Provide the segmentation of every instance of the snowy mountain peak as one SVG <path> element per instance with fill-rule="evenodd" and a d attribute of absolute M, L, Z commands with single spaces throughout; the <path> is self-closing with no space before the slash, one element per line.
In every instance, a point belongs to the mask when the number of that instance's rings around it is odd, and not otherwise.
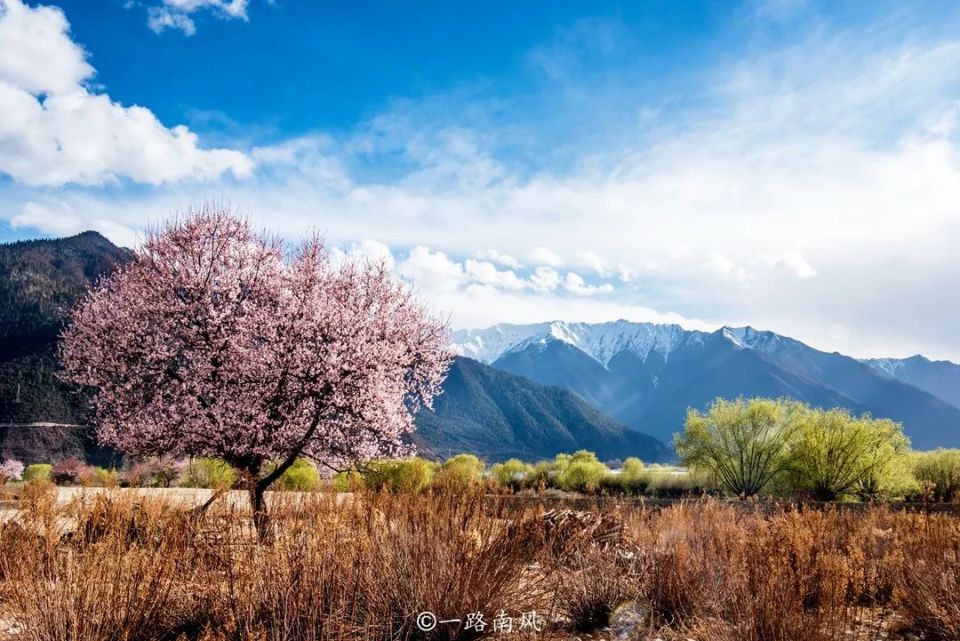
<path fill-rule="evenodd" d="M 681 343 L 702 343 L 710 333 L 694 330 L 687 330 L 675 324 L 658 324 L 618 320 L 604 323 L 588 323 L 557 321 L 525 325 L 499 324 L 485 329 L 456 331 L 453 335 L 454 349 L 460 354 L 488 364 L 492 363 L 505 354 L 526 349 L 534 345 L 545 346 L 552 341 L 558 341 L 572 346 L 586 353 L 605 367 L 618 354 L 625 351 L 635 354 L 645 360 L 650 353 L 657 353 L 666 360 Z M 774 355 L 781 354 L 803 344 L 770 331 L 758 330 L 750 326 L 736 327 L 724 326 L 711 335 L 724 338 L 739 349 L 750 349 Z"/>
<path fill-rule="evenodd" d="M 461 330 L 453 333 L 454 348 L 462 355 L 470 357 L 485 363 L 492 363 L 506 353 L 525 348 L 537 343 L 546 344 L 551 340 L 559 341 L 573 346 L 589 355 L 605 367 L 614 356 L 626 350 L 645 358 L 650 352 L 658 352 L 666 359 L 674 348 L 691 333 L 677 325 L 642 323 L 620 320 L 593 324 L 561 321 L 524 325 L 500 324 L 482 330 Z"/>
<path fill-rule="evenodd" d="M 760 351 L 772 351 L 777 349 L 782 346 L 785 342 L 792 340 L 781 336 L 773 332 L 757 330 L 750 326 L 738 327 L 732 327 L 726 326 L 720 329 L 722 335 L 739 347 L 759 350 Z"/>

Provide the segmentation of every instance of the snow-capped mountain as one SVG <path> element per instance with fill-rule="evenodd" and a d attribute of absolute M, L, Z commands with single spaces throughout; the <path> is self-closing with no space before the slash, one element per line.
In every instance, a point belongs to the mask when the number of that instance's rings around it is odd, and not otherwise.
<path fill-rule="evenodd" d="M 695 330 L 687 330 L 676 324 L 661 324 L 618 320 L 604 323 L 588 323 L 557 321 L 523 325 L 511 324 L 498 324 L 485 329 L 456 331 L 453 335 L 454 347 L 459 354 L 489 364 L 511 352 L 516 352 L 555 340 L 575 347 L 606 367 L 614 357 L 625 351 L 645 359 L 653 353 L 667 361 L 676 347 L 694 342 L 701 344 L 711 333 Z M 767 331 L 761 331 L 747 327 L 724 327 L 718 330 L 723 338 L 737 348 L 751 349 L 772 354 L 802 343 Z"/>
<path fill-rule="evenodd" d="M 900 421 L 918 448 L 960 444 L 960 367 L 952 365 L 959 377 L 945 378 L 899 364 L 864 362 L 836 353 L 821 352 L 789 337 L 748 327 L 724 327 L 709 333 L 676 326 L 622 321 L 595 324 L 562 322 L 517 325 L 503 324 L 480 330 L 466 330 L 453 333 L 458 353 L 535 381 L 572 390 L 589 403 L 629 425 L 666 441 L 681 428 L 687 407 L 702 408 L 716 397 L 756 396 L 791 397 L 821 407 L 838 406 Z"/>
<path fill-rule="evenodd" d="M 454 345 L 460 354 L 485 363 L 492 363 L 508 352 L 516 351 L 552 340 L 557 340 L 573 346 L 589 355 L 604 366 L 616 355 L 625 350 L 645 356 L 653 350 L 666 357 L 689 332 L 678 325 L 668 324 L 636 323 L 623 320 L 610 322 L 593 324 L 558 321 L 524 325 L 500 324 L 481 330 L 461 330 L 454 333 Z"/>
<path fill-rule="evenodd" d="M 960 365 L 944 360 L 933 361 L 920 355 L 916 355 L 905 359 L 886 358 L 874 359 L 867 359 L 863 361 L 874 370 L 891 378 L 913 385 L 960 407 Z"/>

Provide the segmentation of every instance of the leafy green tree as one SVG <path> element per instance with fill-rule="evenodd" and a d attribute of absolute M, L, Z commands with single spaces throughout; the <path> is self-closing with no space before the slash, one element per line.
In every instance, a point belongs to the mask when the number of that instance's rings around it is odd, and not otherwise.
<path fill-rule="evenodd" d="M 913 471 L 916 478 L 919 482 L 928 484 L 932 487 L 934 501 L 943 502 L 953 502 L 960 499 L 960 450 L 941 449 L 927 452 L 919 452 L 914 454 Z"/>
<path fill-rule="evenodd" d="M 235 485 L 237 478 L 236 472 L 233 467 L 221 459 L 204 457 L 190 460 L 183 478 L 183 484 L 188 487 L 212 489 L 228 489 Z"/>
<path fill-rule="evenodd" d="M 559 470 L 558 483 L 561 488 L 573 491 L 592 491 L 598 488 L 602 479 L 608 472 L 607 467 L 598 459 L 594 453 L 585 450 L 581 450 L 568 457 L 564 455 L 558 455 L 557 465 L 563 468 Z"/>
<path fill-rule="evenodd" d="M 912 452 L 905 451 L 890 459 L 886 465 L 869 472 L 858 482 L 854 490 L 857 497 L 862 501 L 902 499 L 908 496 L 916 494 L 921 487 L 913 473 L 913 459 Z"/>
<path fill-rule="evenodd" d="M 818 500 L 835 500 L 855 493 L 859 487 L 874 485 L 879 489 L 883 482 L 883 475 L 891 472 L 894 461 L 909 449 L 909 441 L 903 433 L 901 425 L 888 419 L 874 419 L 867 415 L 856 417 L 843 409 L 819 410 L 807 408 L 798 419 L 799 429 L 790 449 L 790 476 L 796 489 L 807 491 Z"/>
<path fill-rule="evenodd" d="M 620 490 L 634 494 L 639 494 L 645 492 L 650 483 L 650 475 L 644 464 L 639 458 L 633 457 L 628 457 L 624 462 L 621 468 L 620 474 L 615 477 L 606 479 L 606 484 L 612 489 L 617 489 L 618 485 Z"/>
<path fill-rule="evenodd" d="M 372 461 L 361 470 L 366 487 L 376 491 L 385 490 L 394 493 L 401 493 L 405 492 L 418 493 L 427 488 L 433 479 L 437 464 L 419 457 L 411 457 L 402 459 L 389 459 Z"/>
<path fill-rule="evenodd" d="M 714 476 L 720 487 L 731 494 L 744 497 L 754 496 L 762 491 L 777 477 L 787 471 L 789 447 L 797 431 L 796 415 L 805 409 L 801 404 L 783 399 L 774 400 L 758 398 L 748 399 L 739 398 L 733 401 L 721 399 L 714 400 L 705 413 L 692 409 L 688 411 L 683 434 L 675 435 L 674 441 L 681 463 L 695 469 L 707 471 Z"/>
<path fill-rule="evenodd" d="M 533 467 L 533 471 L 528 478 L 531 485 L 540 486 L 541 484 L 545 487 L 552 487 L 556 486 L 556 480 L 558 473 L 555 461 L 539 461 Z"/>
<path fill-rule="evenodd" d="M 434 485 L 441 488 L 455 490 L 464 490 L 482 483 L 485 465 L 479 458 L 471 454 L 459 454 L 443 462 L 432 481 Z"/>
<path fill-rule="evenodd" d="M 366 483 L 362 474 L 355 470 L 345 470 L 337 473 L 331 480 L 331 485 L 336 492 L 350 492 L 361 491 L 366 487 Z"/>
<path fill-rule="evenodd" d="M 493 465 L 491 469 L 491 473 L 494 478 L 501 486 L 520 487 L 529 482 L 534 473 L 534 467 L 516 458 L 512 458 L 504 462 Z"/>
<path fill-rule="evenodd" d="M 646 469 L 643 463 L 639 458 L 633 457 L 629 457 L 624 462 L 621 469 L 621 475 L 625 480 L 632 481 L 637 480 L 645 476 Z"/>
<path fill-rule="evenodd" d="M 320 475 L 315 465 L 307 459 L 303 458 L 298 458 L 281 476 L 277 482 L 280 488 L 285 490 L 292 491 L 307 492 L 316 490 L 320 483 Z"/>

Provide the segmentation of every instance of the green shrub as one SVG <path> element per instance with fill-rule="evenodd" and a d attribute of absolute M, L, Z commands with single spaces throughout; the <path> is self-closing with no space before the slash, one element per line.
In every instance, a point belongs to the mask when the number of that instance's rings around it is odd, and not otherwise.
<path fill-rule="evenodd" d="M 519 489 L 528 484 L 535 473 L 534 467 L 516 458 L 512 458 L 504 462 L 492 466 L 491 471 L 491 475 L 501 486 Z"/>
<path fill-rule="evenodd" d="M 483 482 L 485 466 L 476 456 L 469 454 L 458 454 L 444 462 L 437 471 L 432 483 L 439 488 L 451 490 L 462 490 L 479 485 Z"/>
<path fill-rule="evenodd" d="M 362 471 L 365 485 L 369 488 L 376 491 L 384 490 L 396 493 L 408 492 L 417 493 L 428 487 L 433 479 L 436 464 L 419 457 L 374 461 L 368 464 Z"/>
<path fill-rule="evenodd" d="M 558 485 L 563 489 L 570 491 L 591 492 L 599 489 L 601 479 L 608 474 L 608 470 L 604 464 L 599 461 L 594 453 L 585 450 L 581 450 L 568 457 L 560 454 L 555 462 L 558 468 Z"/>
<path fill-rule="evenodd" d="M 626 493 L 628 492 L 626 485 L 621 474 L 607 473 L 600 478 L 597 488 L 603 494 L 609 494 L 614 495 Z"/>
<path fill-rule="evenodd" d="M 619 478 L 619 484 L 624 492 L 630 494 L 642 494 L 646 492 L 650 484 L 650 476 L 646 468 L 641 460 L 635 457 L 629 457 L 624 461 Z"/>
<path fill-rule="evenodd" d="M 621 476 L 627 479 L 634 479 L 639 478 L 644 475 L 645 467 L 643 463 L 639 458 L 634 457 L 630 457 L 625 460 L 621 469 Z"/>
<path fill-rule="evenodd" d="M 914 453 L 913 472 L 916 479 L 921 483 L 926 483 L 931 486 L 933 499 L 939 502 L 952 502 L 960 500 L 960 450 L 937 449 L 933 451 Z"/>
<path fill-rule="evenodd" d="M 645 478 L 647 485 L 645 492 L 651 496 L 659 498 L 680 498 L 718 491 L 717 485 L 713 482 L 708 472 L 693 470 L 685 471 L 669 466 L 651 465 L 645 470 Z"/>
<path fill-rule="evenodd" d="M 223 460 L 212 458 L 197 458 L 190 461 L 186 469 L 182 484 L 186 487 L 214 489 L 226 489 L 232 487 L 236 481 L 236 471 Z"/>
<path fill-rule="evenodd" d="M 49 464 L 39 463 L 29 465 L 25 468 L 22 477 L 23 482 L 42 481 L 50 481 L 53 466 Z"/>
<path fill-rule="evenodd" d="M 303 458 L 298 458 L 281 476 L 276 483 L 276 487 L 281 490 L 306 492 L 316 490 L 320 483 L 320 474 L 312 462 Z"/>
<path fill-rule="evenodd" d="M 366 486 L 364 478 L 360 472 L 352 470 L 338 472 L 331 480 L 331 485 L 335 492 L 354 492 L 363 490 Z"/>
<path fill-rule="evenodd" d="M 541 484 L 545 487 L 557 487 L 556 482 L 558 473 L 555 467 L 555 462 L 547 461 L 540 461 L 533 466 L 533 470 L 529 477 L 529 482 L 532 486 L 539 487 Z"/>
<path fill-rule="evenodd" d="M 103 487 L 115 487 L 119 486 L 120 479 L 120 475 L 118 471 L 114 469 L 107 469 L 100 467 L 95 467 L 93 474 L 93 482 L 96 486 Z"/>

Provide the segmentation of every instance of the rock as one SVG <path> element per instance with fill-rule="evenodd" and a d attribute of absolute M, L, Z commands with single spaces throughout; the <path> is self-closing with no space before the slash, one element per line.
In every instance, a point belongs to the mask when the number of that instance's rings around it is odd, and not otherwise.
<path fill-rule="evenodd" d="M 616 607 L 610 616 L 609 628 L 612 638 L 621 641 L 626 641 L 635 637 L 638 630 L 649 621 L 649 611 L 634 601 L 628 601 Z"/>

